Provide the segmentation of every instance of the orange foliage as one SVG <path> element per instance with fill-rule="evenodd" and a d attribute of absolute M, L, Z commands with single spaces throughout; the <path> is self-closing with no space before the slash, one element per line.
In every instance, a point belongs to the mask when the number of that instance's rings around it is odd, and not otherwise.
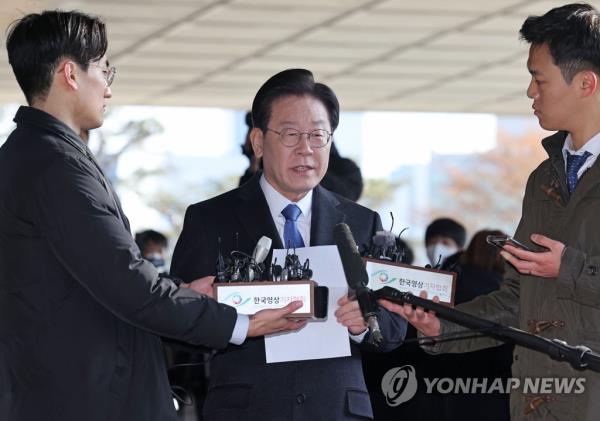
<path fill-rule="evenodd" d="M 486 227 L 500 228 L 512 232 L 520 219 L 523 194 L 528 176 L 548 156 L 541 144 L 541 139 L 548 135 L 540 130 L 532 130 L 521 136 L 515 137 L 503 132 L 499 133 L 497 147 L 485 153 L 477 155 L 475 159 L 467 165 L 460 166 L 449 164 L 446 169 L 449 179 L 442 189 L 443 201 L 443 209 L 434 209 L 435 214 L 455 215 L 467 228 L 471 233 Z"/>

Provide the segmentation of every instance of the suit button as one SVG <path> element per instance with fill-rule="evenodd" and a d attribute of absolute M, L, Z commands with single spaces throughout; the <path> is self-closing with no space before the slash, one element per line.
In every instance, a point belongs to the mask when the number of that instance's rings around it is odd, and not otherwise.
<path fill-rule="evenodd" d="M 296 401 L 298 404 L 302 404 L 304 403 L 306 399 L 306 395 L 302 393 L 301 393 L 297 395 L 296 396 Z"/>

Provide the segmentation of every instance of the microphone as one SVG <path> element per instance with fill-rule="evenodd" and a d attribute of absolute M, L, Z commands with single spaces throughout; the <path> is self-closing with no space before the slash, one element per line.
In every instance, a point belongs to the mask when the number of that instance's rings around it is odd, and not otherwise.
<path fill-rule="evenodd" d="M 373 236 L 372 241 L 375 246 L 385 249 L 392 247 L 396 245 L 396 237 L 391 231 L 387 231 L 381 230 L 383 231 L 377 231 L 375 235 Z"/>
<path fill-rule="evenodd" d="M 362 256 L 373 259 L 389 261 L 399 263 L 403 262 L 405 255 L 405 248 L 406 246 L 400 238 L 403 232 L 409 228 L 402 229 L 397 237 L 393 232 L 394 220 L 393 213 L 390 212 L 392 222 L 390 230 L 383 230 L 377 231 L 368 244 L 363 247 Z"/>
<path fill-rule="evenodd" d="M 253 280 L 255 275 L 254 267 L 260 270 L 264 261 L 268 255 L 272 244 L 272 240 L 268 237 L 262 236 L 256 245 L 252 255 L 252 260 L 255 264 L 249 265 L 248 274 L 248 278 L 251 282 Z"/>
<path fill-rule="evenodd" d="M 349 288 L 349 295 L 355 295 L 358 301 L 361 312 L 367 324 L 375 345 L 379 345 L 383 339 L 377 318 L 377 305 L 367 287 L 368 283 L 368 276 L 354 238 L 348 225 L 344 223 L 335 225 L 333 234 L 335 243 L 338 249 L 344 270 L 345 275 Z"/>
<path fill-rule="evenodd" d="M 252 255 L 253 260 L 258 264 L 262 263 L 267 257 L 272 245 L 272 241 L 269 237 L 262 236 L 259 240 L 256 246 Z"/>
<path fill-rule="evenodd" d="M 222 282 L 226 281 L 227 277 L 226 273 L 227 265 L 223 256 L 221 252 L 221 237 L 218 237 L 217 244 L 218 242 L 218 255 L 216 263 L 216 282 Z"/>

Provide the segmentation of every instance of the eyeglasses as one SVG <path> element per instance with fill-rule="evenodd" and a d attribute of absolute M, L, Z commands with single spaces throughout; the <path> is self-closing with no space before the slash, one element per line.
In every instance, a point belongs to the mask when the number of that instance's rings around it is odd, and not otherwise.
<path fill-rule="evenodd" d="M 114 80 L 116 73 L 116 67 L 112 66 L 107 68 L 105 68 L 101 65 L 93 63 L 89 64 L 100 68 L 101 68 L 108 87 L 109 86 L 110 87 Z"/>
<path fill-rule="evenodd" d="M 276 131 L 267 127 L 267 130 L 279 135 L 280 141 L 285 147 L 294 147 L 298 145 L 303 135 L 307 135 L 308 141 L 311 147 L 316 148 L 322 148 L 326 146 L 331 138 L 333 134 L 323 129 L 317 129 L 310 132 L 302 132 L 296 129 L 290 128 L 286 128 L 280 131 Z"/>

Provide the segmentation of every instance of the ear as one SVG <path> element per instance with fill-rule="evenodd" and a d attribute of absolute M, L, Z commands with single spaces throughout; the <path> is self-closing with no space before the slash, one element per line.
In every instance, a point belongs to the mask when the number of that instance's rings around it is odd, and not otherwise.
<path fill-rule="evenodd" d="M 584 71 L 579 74 L 580 82 L 579 80 L 580 91 L 583 97 L 587 97 L 593 95 L 597 91 L 598 87 L 598 76 L 595 72 L 587 70 L 589 71 Z"/>
<path fill-rule="evenodd" d="M 250 135 L 250 139 L 254 153 L 257 158 L 261 158 L 263 155 L 263 149 L 264 135 L 261 129 L 255 127 L 251 130 Z"/>
<path fill-rule="evenodd" d="M 70 60 L 65 60 L 62 66 L 63 70 L 58 72 L 57 76 L 64 85 L 73 90 L 76 91 L 79 89 L 79 73 L 78 73 L 81 69 L 74 62 Z"/>

